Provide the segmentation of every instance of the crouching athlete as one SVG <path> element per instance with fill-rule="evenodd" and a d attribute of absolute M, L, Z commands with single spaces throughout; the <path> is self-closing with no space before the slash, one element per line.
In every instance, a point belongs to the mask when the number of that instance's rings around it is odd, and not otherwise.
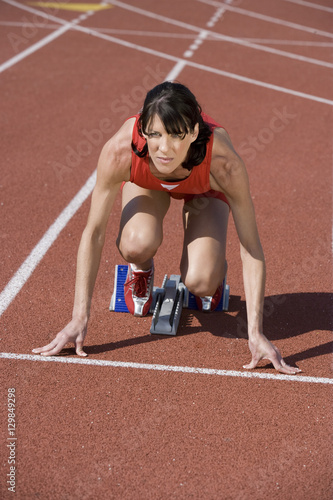
<path fill-rule="evenodd" d="M 67 342 L 74 342 L 78 356 L 87 356 L 82 347 L 86 335 L 92 297 L 104 243 L 107 223 L 118 191 L 122 189 L 122 213 L 117 245 L 122 256 L 129 264 L 124 290 L 127 307 L 132 314 L 142 317 L 148 313 L 152 299 L 154 268 L 153 259 L 163 240 L 163 220 L 169 208 L 171 197 L 184 200 L 183 216 L 184 238 L 180 268 L 182 281 L 195 296 L 199 309 L 212 312 L 220 301 L 223 281 L 226 271 L 226 238 L 229 213 L 232 213 L 240 244 L 247 312 L 249 347 L 253 358 L 245 368 L 254 369 L 262 358 L 270 360 L 278 371 L 288 374 L 298 373 L 300 369 L 287 366 L 278 349 L 263 335 L 263 312 L 265 277 L 265 261 L 259 237 L 246 169 L 241 159 L 233 148 L 229 135 L 220 125 L 204 113 L 191 91 L 180 83 L 164 82 L 148 92 L 141 112 L 127 120 L 119 130 L 103 147 L 98 164 L 96 185 L 93 192 L 89 216 L 78 250 L 74 305 L 72 319 L 50 344 L 32 351 L 46 356 L 58 354 Z"/>

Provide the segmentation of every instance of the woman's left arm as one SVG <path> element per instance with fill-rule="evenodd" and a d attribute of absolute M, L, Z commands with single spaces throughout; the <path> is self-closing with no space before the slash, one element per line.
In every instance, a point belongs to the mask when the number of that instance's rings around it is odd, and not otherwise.
<path fill-rule="evenodd" d="M 229 202 L 240 243 L 242 265 L 247 314 L 249 347 L 252 355 L 252 361 L 243 368 L 251 369 L 255 368 L 261 359 L 269 359 L 277 370 L 286 374 L 295 374 L 302 370 L 286 364 L 277 348 L 263 335 L 263 316 L 265 285 L 265 259 L 259 236 L 253 203 L 250 191 L 248 177 L 244 163 L 230 145 L 229 135 L 224 141 L 222 135 L 222 144 L 214 150 L 219 153 L 214 155 L 211 169 L 212 187 L 224 192 Z"/>

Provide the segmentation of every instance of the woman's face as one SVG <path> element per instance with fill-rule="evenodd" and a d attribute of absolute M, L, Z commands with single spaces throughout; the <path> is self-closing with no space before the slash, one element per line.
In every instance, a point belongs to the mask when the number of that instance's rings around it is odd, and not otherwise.
<path fill-rule="evenodd" d="M 149 155 L 153 162 L 157 170 L 164 174 L 170 174 L 176 170 L 185 160 L 191 143 L 195 141 L 198 135 L 199 129 L 199 124 L 196 124 L 194 131 L 187 134 L 183 138 L 183 135 L 172 134 L 168 134 L 161 120 L 158 115 L 154 115 L 150 122 L 147 131 L 144 135 L 147 141 Z"/>

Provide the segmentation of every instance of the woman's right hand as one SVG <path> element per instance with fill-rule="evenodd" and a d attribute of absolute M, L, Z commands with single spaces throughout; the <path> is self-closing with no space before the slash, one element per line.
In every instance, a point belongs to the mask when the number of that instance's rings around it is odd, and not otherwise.
<path fill-rule="evenodd" d="M 64 347 L 68 343 L 74 343 L 76 352 L 76 354 L 83 357 L 87 356 L 83 349 L 83 345 L 84 341 L 87 331 L 87 322 L 83 322 L 78 320 L 72 319 L 56 336 L 53 341 L 46 345 L 42 347 L 33 349 L 32 352 L 36 354 L 40 354 L 43 356 L 50 356 L 58 354 Z"/>

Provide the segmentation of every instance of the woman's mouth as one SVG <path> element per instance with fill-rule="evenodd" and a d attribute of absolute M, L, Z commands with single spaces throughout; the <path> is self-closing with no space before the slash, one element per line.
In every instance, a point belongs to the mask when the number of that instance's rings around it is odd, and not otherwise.
<path fill-rule="evenodd" d="M 167 157 L 158 157 L 157 159 L 163 164 L 170 164 L 168 163 L 172 162 L 173 158 Z"/>

